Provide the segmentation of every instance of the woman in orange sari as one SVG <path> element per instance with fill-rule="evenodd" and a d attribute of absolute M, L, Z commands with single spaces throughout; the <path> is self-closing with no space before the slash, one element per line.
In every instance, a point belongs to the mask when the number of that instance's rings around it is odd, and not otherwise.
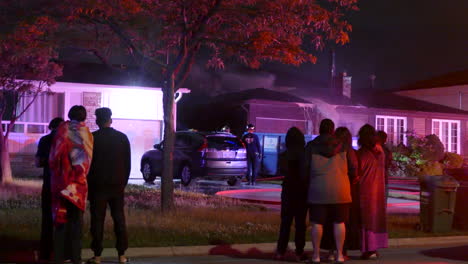
<path fill-rule="evenodd" d="M 357 153 L 359 162 L 360 188 L 361 227 L 361 243 L 362 259 L 375 259 L 378 257 L 377 250 L 388 246 L 388 235 L 386 225 L 385 167 L 385 154 L 381 146 L 377 142 L 377 135 L 375 129 L 371 125 L 367 124 L 360 128 L 358 144 L 361 146 Z"/>

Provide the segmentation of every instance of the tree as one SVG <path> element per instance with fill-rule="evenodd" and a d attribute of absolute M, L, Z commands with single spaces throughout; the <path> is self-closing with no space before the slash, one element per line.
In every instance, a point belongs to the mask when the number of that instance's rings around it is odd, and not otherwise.
<path fill-rule="evenodd" d="M 182 86 L 196 60 L 205 60 L 208 67 L 223 69 L 225 63 L 234 61 L 257 69 L 264 61 L 278 61 L 286 64 L 299 65 L 306 62 L 315 62 L 316 58 L 312 53 L 329 41 L 343 44 L 349 41 L 348 33 L 352 30 L 345 18 L 345 12 L 357 9 L 355 0 L 198 0 L 62 0 L 57 2 L 55 11 L 49 8 L 47 12 L 54 12 L 54 17 L 61 18 L 61 45 L 94 54 L 105 64 L 109 65 L 109 55 L 123 49 L 132 59 L 134 64 L 144 72 L 150 74 L 162 85 L 164 112 L 164 168 L 162 176 L 161 192 L 162 210 L 167 211 L 173 207 L 173 169 L 172 165 L 174 134 L 173 112 L 175 91 Z"/>
<path fill-rule="evenodd" d="M 50 44 L 45 40 L 49 31 L 54 28 L 53 23 L 46 17 L 40 17 L 35 20 L 33 24 L 21 23 L 17 25 L 13 32 L 4 36 L 0 41 L 0 116 L 8 118 L 9 122 L 5 129 L 0 125 L 0 148 L 1 184 L 12 181 L 12 175 L 8 147 L 8 140 L 9 134 L 15 123 L 26 111 L 31 105 L 40 93 L 48 91 L 49 87 L 55 82 L 55 78 L 61 75 L 62 70 L 60 66 L 50 60 L 57 56 Z M 25 105 L 20 103 L 22 98 L 30 97 Z"/>

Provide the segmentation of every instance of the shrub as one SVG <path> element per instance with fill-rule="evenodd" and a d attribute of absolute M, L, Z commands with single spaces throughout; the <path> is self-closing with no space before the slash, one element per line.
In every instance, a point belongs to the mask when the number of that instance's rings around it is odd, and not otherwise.
<path fill-rule="evenodd" d="M 444 168 L 450 169 L 461 168 L 463 164 L 463 157 L 457 153 L 447 152 L 446 151 L 442 164 L 443 162 Z"/>
<path fill-rule="evenodd" d="M 401 144 L 391 149 L 393 156 L 393 163 L 389 170 L 389 177 L 398 177 L 415 176 L 419 173 L 420 169 L 416 163 L 417 159 L 412 156 L 412 152 L 410 148 Z"/>
<path fill-rule="evenodd" d="M 436 175 L 442 175 L 443 173 L 443 164 L 437 161 L 427 161 L 427 162 L 423 164 L 420 166 L 420 170 L 417 176 Z"/>
<path fill-rule="evenodd" d="M 419 136 L 412 133 L 408 133 L 408 142 L 407 147 L 401 144 L 392 148 L 394 165 L 389 172 L 390 176 L 397 177 L 403 177 L 407 176 L 411 177 L 423 175 L 441 175 L 444 167 L 440 162 L 444 159 L 445 156 L 443 144 L 436 135 L 428 135 L 424 137 Z"/>
<path fill-rule="evenodd" d="M 444 147 L 442 143 L 438 137 L 433 134 L 422 137 L 416 135 L 412 133 L 408 135 L 408 146 L 411 150 L 411 154 L 416 159 L 420 160 L 420 165 L 426 161 L 441 161 L 444 157 L 445 153 L 444 152 Z"/>

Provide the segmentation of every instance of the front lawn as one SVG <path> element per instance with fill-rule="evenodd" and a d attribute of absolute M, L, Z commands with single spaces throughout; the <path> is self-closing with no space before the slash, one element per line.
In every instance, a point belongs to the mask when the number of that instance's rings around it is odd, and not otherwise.
<path fill-rule="evenodd" d="M 130 247 L 149 246 L 173 246 L 250 243 L 276 242 L 280 221 L 279 210 L 269 210 L 260 205 L 253 205 L 226 198 L 179 191 L 175 191 L 175 200 L 176 208 L 174 212 L 162 215 L 160 211 L 160 191 L 140 186 L 130 185 L 126 191 L 126 213 Z M 40 184 L 27 182 L 22 182 L 21 186 L 15 185 L 0 187 L 0 238 L 30 241 L 38 240 L 40 231 Z M 419 231 L 415 228 L 419 221 L 419 215 L 388 215 L 390 237 L 395 238 L 408 237 L 435 236 L 435 234 Z M 109 214 L 107 214 L 104 247 L 114 247 L 112 222 Z M 85 215 L 83 246 L 87 248 L 90 244 L 89 225 L 90 219 L 88 210 Z M 468 235 L 468 232 L 454 231 L 449 233 L 442 233 L 436 235 Z"/>

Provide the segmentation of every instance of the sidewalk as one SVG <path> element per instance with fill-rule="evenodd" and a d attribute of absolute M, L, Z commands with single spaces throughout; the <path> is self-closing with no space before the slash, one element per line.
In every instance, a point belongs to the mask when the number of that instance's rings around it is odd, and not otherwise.
<path fill-rule="evenodd" d="M 217 196 L 228 197 L 228 198 L 237 199 L 245 202 L 262 204 L 269 208 L 279 210 L 281 203 L 281 188 L 256 188 L 252 189 L 244 189 L 220 191 L 216 193 Z M 388 214 L 400 213 L 417 214 L 419 213 L 419 191 L 417 194 L 404 191 L 391 190 L 389 194 L 387 210 Z"/>
<path fill-rule="evenodd" d="M 224 245 L 190 246 L 162 247 L 129 248 L 126 253 L 127 257 L 134 258 L 157 257 L 180 256 L 219 255 L 228 255 L 236 253 L 244 254 L 254 249 L 266 253 L 273 253 L 276 247 L 276 243 L 260 243 L 256 244 L 246 244 Z M 389 248 L 404 248 L 426 246 L 441 246 L 455 244 L 461 244 L 468 245 L 468 236 L 449 236 L 447 237 L 435 237 L 413 238 L 407 238 L 389 239 Z M 102 254 L 102 258 L 116 258 L 116 251 L 112 248 L 105 248 Z M 87 259 L 93 256 L 91 249 L 84 249 L 82 255 L 83 259 Z M 305 250 L 310 251 L 312 250 L 310 241 L 307 241 Z M 294 243 L 290 242 L 289 248 L 294 248 Z"/>
<path fill-rule="evenodd" d="M 256 244 L 215 245 L 197 246 L 157 247 L 128 248 L 126 255 L 131 258 L 131 263 L 138 264 L 161 263 L 182 264 L 192 263 L 196 264 L 207 263 L 222 263 L 226 264 L 233 263 L 285 263 L 272 260 L 277 243 L 260 243 Z M 389 249 L 382 250 L 381 253 L 383 258 L 376 261 L 365 261 L 355 258 L 360 255 L 358 251 L 352 251 L 349 255 L 353 257 L 349 264 L 360 263 L 372 264 L 377 263 L 425 263 L 429 264 L 442 263 L 468 263 L 468 236 L 451 236 L 445 237 L 407 238 L 393 239 L 389 239 Z M 36 253 L 18 248 L 7 251 L 0 251 L 0 263 L 34 263 Z M 103 263 L 117 263 L 117 251 L 113 248 L 105 248 L 102 254 L 103 259 Z M 91 249 L 84 249 L 82 252 L 82 259 L 87 260 L 93 256 Z M 312 252 L 311 242 L 307 241 L 305 250 L 308 253 Z M 294 250 L 294 244 L 290 243 L 289 248 Z"/>

